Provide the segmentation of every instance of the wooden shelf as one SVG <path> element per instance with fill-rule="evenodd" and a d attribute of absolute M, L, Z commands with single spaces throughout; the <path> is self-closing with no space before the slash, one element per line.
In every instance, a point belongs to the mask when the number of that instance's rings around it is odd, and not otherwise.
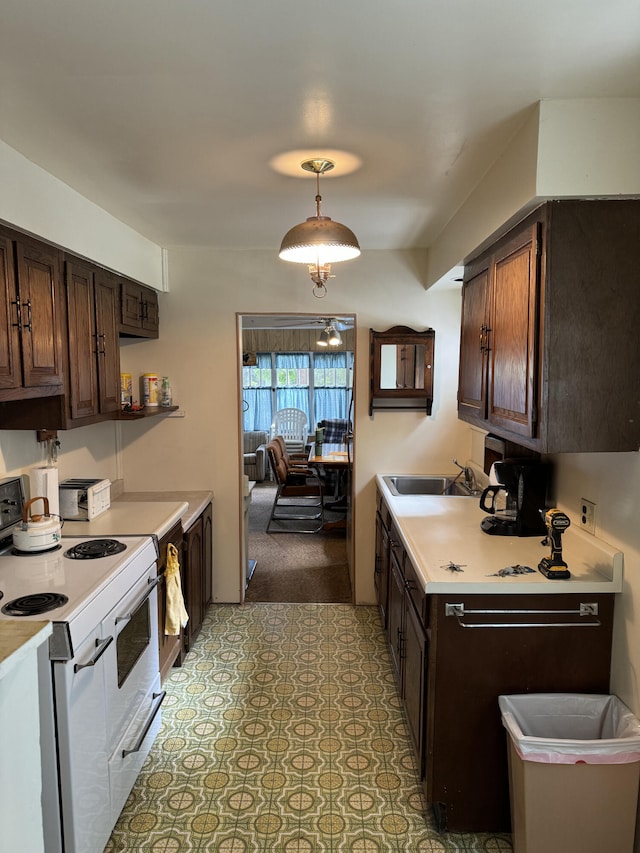
<path fill-rule="evenodd" d="M 179 407 L 175 405 L 168 407 L 164 407 L 160 406 L 156 407 L 146 407 L 137 411 L 127 412 L 121 411 L 114 414 L 112 419 L 117 420 L 134 420 L 168 414 L 177 411 Z"/>

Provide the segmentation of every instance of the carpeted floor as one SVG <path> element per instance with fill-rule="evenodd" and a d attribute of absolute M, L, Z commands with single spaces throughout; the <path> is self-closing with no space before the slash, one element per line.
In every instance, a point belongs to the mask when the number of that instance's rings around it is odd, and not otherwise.
<path fill-rule="evenodd" d="M 345 532 L 340 530 L 313 534 L 297 533 L 265 533 L 275 494 L 275 485 L 267 481 L 254 486 L 249 512 L 249 558 L 256 561 L 256 567 L 246 591 L 246 602 L 307 603 L 351 603 L 352 594 L 347 561 Z M 326 512 L 326 520 L 331 521 L 340 518 L 339 514 Z"/>

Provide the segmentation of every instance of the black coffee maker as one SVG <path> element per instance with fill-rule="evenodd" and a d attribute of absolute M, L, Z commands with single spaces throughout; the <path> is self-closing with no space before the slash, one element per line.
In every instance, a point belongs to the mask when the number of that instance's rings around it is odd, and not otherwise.
<path fill-rule="evenodd" d="M 494 462 L 493 469 L 498 484 L 487 486 L 480 497 L 480 508 L 490 515 L 481 521 L 481 529 L 491 535 L 520 536 L 546 535 L 546 527 L 539 510 L 545 509 L 550 476 L 551 465 L 524 457 Z M 497 507 L 502 497 L 504 501 L 504 507 Z"/>

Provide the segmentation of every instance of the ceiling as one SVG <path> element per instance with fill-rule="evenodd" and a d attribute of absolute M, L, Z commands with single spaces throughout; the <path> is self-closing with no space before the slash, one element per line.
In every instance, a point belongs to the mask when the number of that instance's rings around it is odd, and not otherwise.
<path fill-rule="evenodd" d="M 538 99 L 640 96 L 640 4 L 635 0 L 561 0 L 396 0 L 392 3 L 375 0 L 244 0 L 3 0 L 0 33 L 0 139 L 159 245 L 278 249 L 282 236 L 293 225 L 314 214 L 315 179 L 300 170 L 299 178 L 278 174 L 269 163 L 291 148 L 322 154 L 331 149 L 348 151 L 362 162 L 355 172 L 322 178 L 323 213 L 352 227 L 364 249 L 428 247 L 500 154 Z"/>

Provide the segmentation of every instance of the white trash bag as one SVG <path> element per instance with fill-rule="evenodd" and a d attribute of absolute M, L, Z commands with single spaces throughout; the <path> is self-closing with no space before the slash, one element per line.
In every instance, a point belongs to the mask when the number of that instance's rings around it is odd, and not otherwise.
<path fill-rule="evenodd" d="M 626 764 L 640 761 L 640 722 L 616 695 L 547 693 L 542 694 L 500 695 L 499 702 L 503 724 L 507 730 L 517 752 L 523 760 L 541 763 L 570 764 Z"/>

